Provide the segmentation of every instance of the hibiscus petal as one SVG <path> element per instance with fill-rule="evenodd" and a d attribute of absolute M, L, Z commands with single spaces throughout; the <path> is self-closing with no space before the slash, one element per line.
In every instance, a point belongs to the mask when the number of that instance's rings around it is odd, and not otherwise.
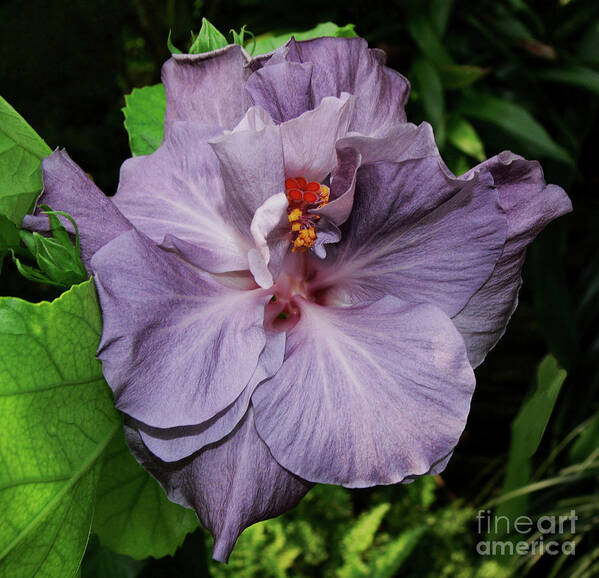
<path fill-rule="evenodd" d="M 179 427 L 164 429 L 150 427 L 140 422 L 134 424 L 138 430 L 144 443 L 152 453 L 162 460 L 170 462 L 182 459 L 210 444 L 217 442 L 230 433 L 247 412 L 252 394 L 258 384 L 275 374 L 282 364 L 285 348 L 285 334 L 281 332 L 268 332 L 265 347 L 261 354 L 255 371 L 249 383 L 234 403 L 229 407 L 209 421 L 196 426 Z"/>
<path fill-rule="evenodd" d="M 250 225 L 257 209 L 270 197 L 284 191 L 285 176 L 281 135 L 278 126 L 266 126 L 259 130 L 243 130 L 235 131 L 209 142 L 219 161 L 224 184 L 227 202 L 232 208 L 232 219 L 240 231 L 251 237 Z"/>
<path fill-rule="evenodd" d="M 178 251 L 188 261 L 211 272 L 216 273 L 247 269 L 247 252 L 254 245 L 248 237 L 243 235 L 232 223 L 231 213 L 236 207 L 226 202 L 218 161 L 206 139 L 220 134 L 220 130 L 193 123 L 178 123 L 174 124 L 160 148 L 151 155 L 131 158 L 124 162 L 121 168 L 119 187 L 114 199 L 116 205 L 136 227 L 157 243 Z"/>
<path fill-rule="evenodd" d="M 174 122 L 181 121 L 191 121 L 219 127 L 230 130 L 239 122 L 250 104 L 250 100 L 245 90 L 245 83 L 252 71 L 245 66 L 251 59 L 240 45 L 230 45 L 221 49 L 205 53 L 192 55 L 188 54 L 174 55 L 162 66 L 162 78 L 166 92 L 165 136 L 167 137 Z"/>
<path fill-rule="evenodd" d="M 463 182 L 450 177 L 437 165 L 436 169 L 427 161 L 410 161 L 396 165 L 397 189 L 385 189 L 378 185 L 380 166 L 374 165 L 362 168 L 358 174 L 358 186 L 352 214 L 345 226 L 344 236 L 337 253 L 322 267 L 314 285 L 320 288 L 330 287 L 335 298 L 351 302 L 376 299 L 388 293 L 411 302 L 426 301 L 438 306 L 450 316 L 455 315 L 490 276 L 501 253 L 506 236 L 506 217 L 499 204 L 491 175 L 484 171 L 471 181 Z M 420 218 L 412 218 L 410 199 L 427 196 L 431 190 L 436 192 L 436 198 L 448 199 Z"/>
<path fill-rule="evenodd" d="M 133 230 L 116 238 L 94 255 L 92 263 L 103 313 L 104 327 L 98 354 L 103 363 L 103 372 L 114 393 L 116 407 L 134 418 L 148 425 L 162 428 L 199 424 L 212 418 L 235 401 L 251 379 L 265 344 L 263 324 L 264 307 L 270 296 L 264 290 L 242 291 L 220 285 L 207 274 L 201 275 L 196 270 L 170 254 L 157 248 L 148 238 Z"/>
<path fill-rule="evenodd" d="M 301 477 L 311 481 L 357 487 L 396 483 L 409 476 L 425 474 L 454 448 L 465 425 L 475 381 L 461 337 L 448 317 L 439 309 L 431 305 L 407 304 L 388 296 L 374 303 L 343 308 L 324 307 L 301 300 L 298 304 L 302 312 L 299 322 L 288 334 L 285 362 L 277 374 L 258 387 L 252 399 L 258 432 L 280 464 Z"/>
<path fill-rule="evenodd" d="M 366 137 L 359 135 L 351 135 L 341 139 L 336 143 L 338 163 L 331 180 L 331 195 L 333 200 L 322 208 L 314 211 L 337 225 L 344 223 L 350 215 L 353 205 L 355 191 L 357 172 L 361 166 L 377 163 L 376 170 L 380 180 L 376 185 L 387 190 L 396 188 L 389 177 L 389 167 L 392 172 L 396 164 L 409 160 L 430 158 L 434 164 L 439 165 L 440 159 L 434 139 L 432 128 L 427 122 L 418 126 L 407 123 L 396 127 L 381 137 Z M 436 196 L 428 194 L 428 202 Z M 427 202 L 422 199 L 417 200 L 423 204 Z M 404 212 L 408 206 L 403 204 Z M 392 163 L 390 166 L 383 163 Z"/>
<path fill-rule="evenodd" d="M 307 74 L 302 75 L 301 81 L 297 79 L 297 69 L 280 67 L 270 72 L 267 58 L 262 57 L 253 61 L 255 68 L 264 63 L 264 67 L 260 72 L 260 82 L 254 81 L 250 87 L 252 97 L 273 114 L 278 102 L 285 101 L 295 89 L 300 96 L 302 105 L 311 108 L 317 107 L 324 98 L 330 96 L 338 97 L 344 92 L 355 95 L 356 103 L 349 129 L 367 135 L 383 134 L 390 128 L 406 120 L 404 107 L 409 95 L 409 81 L 399 73 L 385 66 L 385 53 L 377 49 L 369 49 L 365 40 L 358 38 L 333 38 L 327 37 L 298 42 L 293 39 L 268 58 L 279 64 L 284 57 L 287 61 L 313 65 L 310 80 L 311 99 L 305 97 Z M 281 110 L 287 115 L 280 120 L 289 120 L 292 114 L 296 116 L 309 109 L 292 108 L 288 105 Z M 267 100 L 273 103 L 269 109 Z"/>
<path fill-rule="evenodd" d="M 347 133 L 353 107 L 353 99 L 348 93 L 343 93 L 340 98 L 330 97 L 324 98 L 317 108 L 306 112 L 299 117 L 279 125 L 282 139 L 286 177 L 292 178 L 301 176 L 310 181 L 322 182 L 333 170 L 337 165 L 337 157 L 335 147 L 335 143 Z"/>
<path fill-rule="evenodd" d="M 535 161 L 528 161 L 509 152 L 504 152 L 480 164 L 461 178 L 466 180 L 481 171 L 490 171 L 499 193 L 499 201 L 507 216 L 507 241 L 492 275 L 453 320 L 465 339 L 469 357 L 474 367 L 482 363 L 487 353 L 500 339 L 517 304 L 518 293 L 521 283 L 521 272 L 527 247 L 545 226 L 554 219 L 571 211 L 572 205 L 566 193 L 558 186 L 546 184 L 540 165 Z"/>
<path fill-rule="evenodd" d="M 238 537 L 245 528 L 257 522 L 277 516 L 295 506 L 313 485 L 298 478 L 281 467 L 272 457 L 266 445 L 256 434 L 251 406 L 244 419 L 232 433 L 221 442 L 203 450 L 187 460 L 175 463 L 165 463 L 152 456 L 142 443 L 138 433 L 134 429 L 126 427 L 127 441 L 132 452 L 138 460 L 164 487 L 170 499 L 186 507 L 192 507 L 197 513 L 204 526 L 208 528 L 214 537 L 213 559 L 226 563 Z"/>
<path fill-rule="evenodd" d="M 254 103 L 267 110 L 275 122 L 280 123 L 292 119 L 313 108 L 311 89 L 312 63 L 301 64 L 294 62 L 283 62 L 275 65 L 270 62 L 263 68 L 258 70 L 250 76 L 246 85 L 246 89 Z"/>
<path fill-rule="evenodd" d="M 48 204 L 53 210 L 68 212 L 75 220 L 79 228 L 82 260 L 88 270 L 92 255 L 108 242 L 125 231 L 132 228 L 131 224 L 85 173 L 69 156 L 64 150 L 57 150 L 42 161 L 43 180 L 44 188 L 37 204 Z M 48 216 L 42 214 L 38 207 L 35 215 L 26 215 L 23 221 L 23 227 L 35 231 L 45 232 L 49 230 Z M 67 230 L 72 231 L 72 224 L 64 219 Z"/>

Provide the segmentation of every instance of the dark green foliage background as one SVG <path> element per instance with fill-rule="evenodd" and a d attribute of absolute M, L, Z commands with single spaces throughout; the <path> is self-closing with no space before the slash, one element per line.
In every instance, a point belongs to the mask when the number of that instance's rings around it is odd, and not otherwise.
<path fill-rule="evenodd" d="M 413 95 L 407 110 L 410 121 L 431 120 L 441 140 L 458 112 L 471 120 L 489 157 L 505 148 L 542 161 L 547 180 L 564 186 L 573 200 L 575 212 L 549 227 L 529 250 L 519 308 L 503 340 L 477 372 L 478 384 L 467 429 L 442 481 L 413 488 L 403 486 L 322 495 L 317 492 L 264 536 L 254 533 L 228 575 L 262 576 L 278 527 L 304 548 L 282 575 L 330 575 L 330 568 L 344 568 L 343 538 L 359 515 L 387 502 L 392 505 L 382 521 L 379 545 L 409 527 L 434 526 L 402 567 L 402 576 L 501 576 L 490 568 L 478 574 L 473 509 L 500 494 L 510 445 L 511 427 L 544 356 L 550 352 L 568 373 L 533 466 L 537 467 L 571 430 L 598 411 L 599 367 L 599 115 L 599 3 L 595 0 L 548 1 L 504 0 L 396 2 L 345 0 L 289 2 L 270 0 L 115 0 L 79 1 L 5 0 L 0 6 L 0 91 L 51 147 L 63 146 L 108 195 L 116 190 L 120 163 L 130 155 L 122 114 L 123 96 L 135 88 L 159 82 L 160 65 L 169 55 L 165 42 L 170 28 L 175 46 L 188 47 L 190 30 L 198 31 L 204 16 L 223 32 L 246 25 L 256 36 L 269 31 L 301 30 L 326 21 L 356 24 L 357 33 L 388 52 L 389 64 L 413 80 Z M 176 556 L 141 563 L 115 557 L 94 538 L 90 544 L 82 576 L 222 576 L 224 571 L 208 563 L 202 530 L 190 535 Z M 563 163 L 504 123 L 505 119 L 482 112 L 480 93 L 517 104 L 532 114 L 554 141 L 573 159 Z M 597 462 L 593 457 L 594 474 L 531 496 L 528 506 L 531 515 L 553 510 L 567 495 L 587 496 L 595 517 L 599 513 Z M 597 522 L 592 516 L 576 556 L 590 558 L 586 567 L 567 560 L 556 576 L 599 576 Z M 37 301 L 59 295 L 59 290 L 26 282 L 7 260 L 0 279 L 0 293 Z M 452 89 L 442 73 L 442 86 L 435 86 L 434 75 L 443 70 L 445 51 L 458 65 L 470 65 L 472 74 L 483 75 L 473 83 Z M 478 161 L 462 153 L 446 139 L 442 150 L 451 168 L 468 168 Z M 441 53 L 427 40 L 419 24 L 424 20 L 444 29 Z M 543 476 L 559 475 L 571 463 L 563 452 L 548 464 Z M 542 560 L 530 568 L 530 575 L 548 576 L 554 560 Z M 587 457 L 599 444 L 596 429 L 586 437 Z M 361 576 L 358 562 L 349 571 L 338 570 L 336 576 Z M 272 569 L 278 564 L 286 546 L 274 551 Z M 329 519 L 321 520 L 323 509 L 338 508 Z M 313 528 L 322 528 L 321 538 L 330 541 L 319 545 Z M 522 566 L 513 571 L 519 576 L 529 570 Z M 246 558 L 253 547 L 256 559 Z"/>

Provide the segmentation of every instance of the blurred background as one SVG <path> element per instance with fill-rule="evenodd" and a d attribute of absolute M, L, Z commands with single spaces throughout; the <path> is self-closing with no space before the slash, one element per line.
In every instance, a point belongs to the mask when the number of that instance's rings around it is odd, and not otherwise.
<path fill-rule="evenodd" d="M 443 0 L 386 2 L 350 0 L 283 2 L 275 0 L 22 0 L 0 3 L 0 91 L 52 148 L 62 145 L 108 195 L 116 190 L 119 166 L 130 154 L 121 109 L 131 89 L 160 82 L 160 65 L 169 56 L 166 41 L 170 29 L 174 44 L 184 49 L 205 16 L 224 34 L 245 24 L 255 36 L 311 28 L 320 22 L 353 23 L 358 34 L 388 53 L 388 64 L 409 77 L 413 91 L 407 110 L 409 121 L 431 121 L 445 160 L 456 175 L 504 149 L 541 161 L 548 181 L 563 186 L 572 198 L 575 212 L 550 226 L 529 249 L 519 307 L 504 338 L 477 372 L 478 383 L 468 425 L 451 463 L 441 476 L 424 478 L 412 484 L 353 491 L 323 486 L 312 491 L 297 509 L 278 519 L 251 527 L 242 537 L 227 567 L 209 562 L 211 540 L 201 528 L 189 536 L 174 557 L 139 562 L 105 549 L 93 536 L 82 569 L 83 577 L 236 576 L 380 576 L 454 577 L 553 576 L 576 577 L 599 576 L 599 210 L 599 2 L 595 0 Z M 575 543 L 576 555 L 481 555 L 476 546 L 490 537 L 479 533 L 477 514 L 488 509 L 511 517 L 578 513 L 575 532 L 555 531 L 552 540 Z M 7 259 L 0 278 L 0 293 L 36 300 L 55 296 L 53 290 L 24 281 Z M 534 533 L 516 539 L 536 541 Z"/>

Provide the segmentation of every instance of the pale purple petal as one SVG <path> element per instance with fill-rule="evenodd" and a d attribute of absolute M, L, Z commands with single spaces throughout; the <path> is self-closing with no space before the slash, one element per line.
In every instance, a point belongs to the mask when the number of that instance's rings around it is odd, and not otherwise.
<path fill-rule="evenodd" d="M 261 354 L 255 371 L 249 383 L 234 403 L 210 420 L 197 426 L 178 427 L 165 429 L 153 428 L 137 421 L 134 425 L 138 429 L 144 443 L 152 453 L 162 460 L 170 462 L 182 459 L 210 444 L 217 442 L 230 433 L 246 413 L 253 393 L 257 385 L 267 378 L 275 374 L 282 364 L 285 348 L 285 334 L 281 332 L 268 332 L 265 347 Z"/>
<path fill-rule="evenodd" d="M 245 528 L 255 523 L 278 515 L 294 507 L 313 485 L 288 472 L 273 459 L 267 447 L 256 433 L 251 405 L 246 416 L 233 432 L 222 441 L 199 452 L 187 460 L 174 463 L 165 463 L 154 457 L 142 443 L 138 433 L 133 428 L 126 428 L 127 441 L 132 452 L 138 460 L 164 487 L 170 499 L 184 506 L 195 509 L 203 525 L 208 528 L 214 537 L 213 559 L 226 563 L 238 537 Z"/>
<path fill-rule="evenodd" d="M 271 272 L 277 277 L 280 271 L 283 259 L 288 250 L 290 242 L 289 223 L 287 214 L 288 202 L 285 193 L 278 193 L 265 201 L 257 210 L 252 220 L 250 229 L 256 248 L 250 251 L 248 257 L 250 264 L 250 269 L 254 274 L 257 283 L 263 287 L 269 287 L 272 283 L 272 277 Z M 267 280 L 270 275 L 270 284 Z"/>
<path fill-rule="evenodd" d="M 162 66 L 162 78 L 166 92 L 165 136 L 167 137 L 174 122 L 181 121 L 195 122 L 231 130 L 241 120 L 250 104 L 250 100 L 245 90 L 245 84 L 251 72 L 246 66 L 250 59 L 248 54 L 239 45 L 230 45 L 224 48 L 210 52 L 192 55 L 188 54 L 174 55 Z"/>
<path fill-rule="evenodd" d="M 448 316 L 455 315 L 490 276 L 501 253 L 506 236 L 506 217 L 499 204 L 491 175 L 483 171 L 473 180 L 464 182 L 451 178 L 437 166 L 436 171 L 425 161 L 410 161 L 396 165 L 398 189 L 385 189 L 377 185 L 379 166 L 362 167 L 358 175 L 358 186 L 353 211 L 336 254 L 327 259 L 314 283 L 321 289 L 330 288 L 332 299 L 348 302 L 373 300 L 389 293 L 410 302 L 429 302 L 443 309 Z M 410 197 L 426 197 L 432 189 L 436 197 L 448 199 L 422 217 L 410 219 Z"/>
<path fill-rule="evenodd" d="M 118 237 L 95 254 L 92 263 L 103 314 L 104 327 L 98 355 L 103 363 L 103 372 L 114 393 L 117 408 L 145 424 L 162 428 L 198 424 L 211 419 L 237 399 L 252 377 L 265 344 L 263 324 L 264 306 L 270 297 L 264 290 L 240 291 L 219 284 L 208 274 L 200 275 L 196 269 L 156 246 L 147 238 L 134 230 Z"/>
<path fill-rule="evenodd" d="M 280 125 L 284 156 L 285 174 L 287 178 L 303 177 L 310 181 L 322 182 L 337 167 L 337 157 L 335 147 L 335 143 L 347 133 L 353 107 L 353 99 L 348 93 L 343 93 L 340 98 L 328 97 L 323 99 L 316 109 L 306 112 L 299 117 L 291 120 Z"/>
<path fill-rule="evenodd" d="M 236 208 L 226 199 L 218 161 L 207 142 L 208 138 L 220 134 L 220 130 L 193 123 L 175 123 L 160 148 L 151 155 L 131 158 L 122 164 L 118 189 L 113 202 L 133 224 L 158 244 L 163 244 L 165 248 L 176 250 L 188 261 L 211 272 L 221 272 L 248 269 L 247 253 L 253 245 L 250 238 L 235 226 L 231 214 Z"/>
<path fill-rule="evenodd" d="M 65 150 L 57 150 L 42 161 L 43 181 L 44 189 L 37 203 L 49 205 L 53 210 L 66 212 L 72 216 L 78 225 L 82 260 L 88 270 L 92 255 L 108 242 L 125 231 L 133 227 L 109 198 L 105 196 L 89 177 L 69 156 Z M 23 228 L 43 232 L 49 231 L 48 216 L 41 214 L 39 207 L 34 215 L 26 215 L 23 221 Z M 72 224 L 64 218 L 66 229 L 73 233 Z"/>
<path fill-rule="evenodd" d="M 409 476 L 425 474 L 454 448 L 465 425 L 475 381 L 461 337 L 447 316 L 435 306 L 407 304 L 389 296 L 374 303 L 343 308 L 323 307 L 303 300 L 298 303 L 302 312 L 299 322 L 288 334 L 285 362 L 276 375 L 258 387 L 252 399 L 258 432 L 280 464 L 301 477 L 311 481 L 357 487 L 396 483 Z"/>
<path fill-rule="evenodd" d="M 535 161 L 529 161 L 505 151 L 479 165 L 461 178 L 466 180 L 481 171 L 490 171 L 499 193 L 499 201 L 507 216 L 507 240 L 501 256 L 490 278 L 469 301 L 453 320 L 464 337 L 471 363 L 475 367 L 482 363 L 486 355 L 502 336 L 509 320 L 517 305 L 518 291 L 521 284 L 521 271 L 525 256 L 526 248 L 544 227 L 554 219 L 571 211 L 572 205 L 565 192 L 558 186 L 546 184 L 540 165 Z"/>
<path fill-rule="evenodd" d="M 284 191 L 285 174 L 284 169 L 283 150 L 280 132 L 278 126 L 266 126 L 259 130 L 243 130 L 232 132 L 214 140 L 210 144 L 219 161 L 224 184 L 227 203 L 232 206 L 232 220 L 239 230 L 250 236 L 250 225 L 257 209 L 270 197 Z"/>

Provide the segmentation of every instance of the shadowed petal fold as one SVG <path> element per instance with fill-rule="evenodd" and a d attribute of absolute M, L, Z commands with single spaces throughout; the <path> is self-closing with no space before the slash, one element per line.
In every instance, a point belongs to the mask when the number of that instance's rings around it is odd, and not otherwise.
<path fill-rule="evenodd" d="M 222 441 L 199 452 L 187 460 L 169 464 L 156 459 L 142 443 L 138 433 L 134 429 L 126 427 L 127 441 L 132 452 L 140 462 L 164 487 L 170 499 L 184 506 L 194 508 L 204 526 L 208 528 L 214 537 L 213 559 L 226 563 L 238 537 L 245 528 L 255 523 L 281 514 L 296 505 L 313 485 L 286 471 L 274 460 L 267 447 L 256 433 L 251 405 L 244 419 L 230 435 Z"/>
<path fill-rule="evenodd" d="M 266 58 L 260 57 L 253 61 L 254 68 L 264 65 L 248 80 L 248 91 L 255 102 L 268 109 L 278 122 L 288 121 L 309 109 L 300 110 L 302 106 L 316 108 L 328 96 L 338 97 L 344 92 L 354 95 L 357 100 L 350 124 L 350 130 L 366 135 L 381 135 L 392 127 L 406 121 L 404 109 L 410 89 L 408 80 L 397 72 L 385 66 L 385 53 L 377 49 L 369 49 L 366 41 L 359 38 L 335 38 L 327 37 L 298 42 L 292 39 L 285 45 Z M 281 61 L 310 65 L 299 74 L 297 67 L 281 65 Z M 278 103 L 292 100 L 298 104 L 279 106 Z M 310 98 L 306 93 L 309 87 Z"/>
<path fill-rule="evenodd" d="M 503 251 L 491 276 L 453 320 L 464 337 L 471 363 L 475 367 L 482 363 L 486 355 L 502 336 L 509 320 L 517 305 L 518 292 L 521 284 L 521 272 L 527 247 L 548 223 L 572 210 L 572 205 L 566 193 L 558 186 L 546 184 L 541 167 L 537 161 L 528 161 L 509 152 L 504 152 L 479 165 L 460 178 L 465 179 L 471 178 L 481 171 L 490 171 L 498 191 L 499 201 L 507 216 L 507 238 Z"/>
<path fill-rule="evenodd" d="M 490 276 L 501 253 L 506 236 L 506 219 L 490 174 L 483 171 L 474 179 L 462 182 L 452 178 L 442 170 L 435 157 L 394 165 L 393 188 L 388 188 L 380 173 L 388 169 L 377 165 L 364 166 L 358 174 L 357 192 L 351 216 L 344 228 L 344 235 L 337 252 L 323 265 L 315 283 L 323 288 L 332 287 L 331 297 L 352 303 L 377 299 L 387 294 L 412 302 L 429 302 L 443 309 L 448 316 L 455 315 Z M 434 199 L 446 199 L 428 213 L 421 206 L 429 203 L 430 191 L 434 191 Z M 422 198 L 415 209 L 410 201 Z"/>
<path fill-rule="evenodd" d="M 252 399 L 258 432 L 280 464 L 299 476 L 310 481 L 357 487 L 396 483 L 408 476 L 424 474 L 451 451 L 457 442 L 465 425 L 475 382 L 462 339 L 449 318 L 435 306 L 407 304 L 388 296 L 374 303 L 342 308 L 323 307 L 303 300 L 298 301 L 301 313 L 299 323 L 288 333 L 285 362 L 277 374 L 258 387 Z"/>
<path fill-rule="evenodd" d="M 103 363 L 103 372 L 114 393 L 116 407 L 137 420 L 154 427 L 164 428 L 199 424 L 212 418 L 233 403 L 250 381 L 265 343 L 263 324 L 264 306 L 271 297 L 263 290 L 240 291 L 220 285 L 207 274 L 201 275 L 194 269 L 172 255 L 158 248 L 146 237 L 135 231 L 131 231 L 116 238 L 93 257 L 92 264 L 103 314 L 104 328 L 98 354 Z"/>
<path fill-rule="evenodd" d="M 275 374 L 282 364 L 285 350 L 285 334 L 281 332 L 267 332 L 267 338 L 265 347 L 261 354 L 255 371 L 249 383 L 234 403 L 210 420 L 197 426 L 178 427 L 165 429 L 153 428 L 139 422 L 133 424 L 138 430 L 144 443 L 153 454 L 164 461 L 170 462 L 183 459 L 210 444 L 217 442 L 230 433 L 240 421 L 247 412 L 251 397 L 257 385 L 269 377 Z"/>
<path fill-rule="evenodd" d="M 90 271 L 90 261 L 93 254 L 114 238 L 132 227 L 132 225 L 113 203 L 94 183 L 89 177 L 69 156 L 64 150 L 57 150 L 42 161 L 43 181 L 44 188 L 37 204 L 48 204 L 53 210 L 67 212 L 74 218 L 78 226 L 80 237 L 81 256 L 86 268 Z M 49 231 L 48 217 L 37 209 L 35 215 L 26 215 L 23 221 L 24 228 L 41 232 Z M 68 231 L 73 232 L 72 224 L 64 218 L 63 222 Z"/>

